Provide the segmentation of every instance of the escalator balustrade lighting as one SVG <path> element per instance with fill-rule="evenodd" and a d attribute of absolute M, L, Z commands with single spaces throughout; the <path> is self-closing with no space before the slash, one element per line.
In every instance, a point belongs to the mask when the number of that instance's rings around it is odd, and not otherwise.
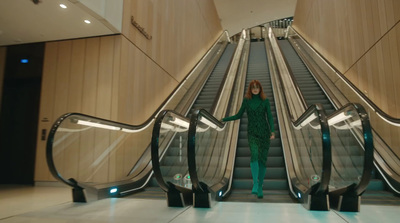
<path fill-rule="evenodd" d="M 133 133 L 140 132 L 146 129 L 147 129 L 147 127 L 151 125 L 155 120 L 156 119 L 153 119 L 149 122 L 148 122 L 146 126 L 142 127 L 139 129 L 132 129 L 122 128 L 121 131 L 129 133 Z"/>
<path fill-rule="evenodd" d="M 299 128 L 303 127 L 310 123 L 312 121 L 316 119 L 317 117 L 318 116 L 313 113 L 312 115 L 311 115 L 302 122 L 299 126 Z"/>
<path fill-rule="evenodd" d="M 189 122 L 178 118 L 176 117 L 175 117 L 171 120 L 169 121 L 174 124 L 182 127 L 188 129 L 189 127 Z"/>
<path fill-rule="evenodd" d="M 351 117 L 351 115 L 350 114 L 346 114 L 342 112 L 335 116 L 329 119 L 328 122 L 329 125 L 332 126 L 347 119 Z"/>
<path fill-rule="evenodd" d="M 199 121 L 215 129 L 219 129 L 217 125 L 213 123 L 209 120 L 203 117 L 200 117 Z"/>
<path fill-rule="evenodd" d="M 109 125 L 98 123 L 88 121 L 78 120 L 77 124 L 93 127 L 106 129 L 111 130 L 121 130 L 121 128 L 119 127 L 117 127 Z"/>
<path fill-rule="evenodd" d="M 350 124 L 345 124 L 341 126 L 339 126 L 335 125 L 334 128 L 340 130 L 347 130 L 351 128 L 357 128 L 361 129 L 362 128 L 362 124 L 361 120 L 357 120 L 355 121 L 348 123 Z"/>
<path fill-rule="evenodd" d="M 115 188 L 111 188 L 109 192 L 111 193 L 109 194 L 115 194 L 118 190 L 118 189 L 114 187 Z"/>

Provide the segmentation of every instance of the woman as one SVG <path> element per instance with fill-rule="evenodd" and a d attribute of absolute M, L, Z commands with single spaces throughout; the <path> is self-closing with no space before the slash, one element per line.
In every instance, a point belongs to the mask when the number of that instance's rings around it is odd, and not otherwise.
<path fill-rule="evenodd" d="M 250 164 L 253 182 L 252 194 L 257 194 L 257 198 L 263 198 L 263 182 L 266 171 L 266 165 L 267 157 L 270 145 L 270 140 L 275 138 L 273 119 L 270 108 L 270 103 L 265 94 L 259 81 L 254 79 L 250 83 L 240 109 L 237 114 L 229 117 L 223 118 L 222 121 L 230 121 L 240 119 L 246 110 L 248 117 L 248 141 L 251 153 L 251 160 Z"/>

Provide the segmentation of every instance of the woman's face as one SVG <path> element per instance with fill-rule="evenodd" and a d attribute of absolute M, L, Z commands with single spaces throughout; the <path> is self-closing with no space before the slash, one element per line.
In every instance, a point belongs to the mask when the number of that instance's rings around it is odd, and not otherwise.
<path fill-rule="evenodd" d="M 259 86 L 255 84 L 254 83 L 251 87 L 251 90 L 252 94 L 257 95 L 259 94 L 260 90 Z"/>

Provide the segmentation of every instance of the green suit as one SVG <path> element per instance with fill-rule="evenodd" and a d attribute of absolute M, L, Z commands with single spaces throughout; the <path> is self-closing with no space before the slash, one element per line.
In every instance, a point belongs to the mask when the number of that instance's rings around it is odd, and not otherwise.
<path fill-rule="evenodd" d="M 266 172 L 266 165 L 267 157 L 270 145 L 270 137 L 274 130 L 274 126 L 273 119 L 270 108 L 270 104 L 268 99 L 262 100 L 259 95 L 252 95 L 251 99 L 245 98 L 237 114 L 229 117 L 223 118 L 222 121 L 230 121 L 240 119 L 246 110 L 248 117 L 248 141 L 251 153 L 251 163 L 250 163 L 253 180 L 253 184 L 252 193 L 257 195 L 258 198 L 263 198 L 263 183 Z"/>

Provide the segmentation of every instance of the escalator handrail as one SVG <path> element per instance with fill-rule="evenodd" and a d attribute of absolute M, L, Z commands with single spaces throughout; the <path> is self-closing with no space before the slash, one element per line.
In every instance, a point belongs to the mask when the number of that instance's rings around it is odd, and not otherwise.
<path fill-rule="evenodd" d="M 168 113 L 172 113 L 177 116 L 182 120 L 186 120 L 187 118 L 172 110 L 164 110 L 160 112 L 161 113 L 157 116 L 153 129 L 151 143 L 151 159 L 154 175 L 160 187 L 166 192 L 170 192 L 171 189 L 170 184 L 166 183 L 162 175 L 160 164 L 159 143 L 159 139 L 161 127 L 164 118 Z M 189 120 L 187 120 L 188 122 L 189 124 Z"/>
<path fill-rule="evenodd" d="M 199 117 L 201 116 L 205 118 L 209 121 L 214 124 L 220 129 L 224 129 L 224 128 L 226 124 L 225 124 L 221 122 L 205 109 L 197 109 L 192 115 L 190 119 L 190 124 L 188 134 L 188 146 L 187 155 L 188 159 L 189 175 L 190 175 L 193 188 L 196 191 L 201 191 L 203 192 L 208 191 L 208 188 L 204 188 L 205 184 L 201 184 L 197 173 L 196 158 L 196 149 L 195 151 L 196 139 L 197 125 L 199 121 Z"/>
<path fill-rule="evenodd" d="M 363 169 L 360 181 L 355 186 L 351 185 L 348 186 L 348 190 L 345 193 L 353 194 L 359 196 L 364 192 L 368 185 L 372 176 L 372 173 L 374 165 L 373 163 L 374 159 L 374 149 L 372 132 L 371 127 L 369 120 L 369 117 L 365 109 L 361 104 L 357 103 L 348 103 L 340 109 L 336 111 L 329 116 L 328 121 L 332 117 L 334 117 L 348 108 L 353 107 L 357 112 L 362 124 L 362 133 L 364 140 L 364 156 Z"/>
<path fill-rule="evenodd" d="M 197 124 L 199 120 L 199 115 L 205 118 L 212 123 L 220 130 L 225 128 L 226 124 L 221 122 L 215 117 L 216 113 L 217 105 L 215 105 L 210 112 L 204 109 L 198 109 L 192 113 L 190 120 L 190 124 L 188 134 L 188 141 L 187 150 L 188 164 L 189 172 L 194 191 L 199 191 L 204 192 L 209 191 L 206 187 L 211 186 L 200 182 L 197 172 L 195 155 L 196 156 L 195 148 L 196 142 L 196 134 Z M 228 89 L 232 90 L 236 83 L 240 82 L 237 77 L 244 73 L 243 70 L 239 69 L 246 61 L 242 61 L 244 58 L 249 56 L 242 52 L 246 48 L 246 43 L 250 43 L 249 42 L 247 31 L 243 28 L 241 35 L 237 50 L 236 49 L 235 54 L 232 58 L 231 63 L 226 74 L 225 73 L 224 82 L 220 89 L 221 90 L 226 87 L 225 81 L 227 78 L 229 73 L 236 73 L 233 81 Z M 228 102 L 226 105 L 225 112 L 221 115 L 224 116 L 228 113 L 228 108 L 231 106 L 233 98 L 231 94 L 229 94 Z M 213 104 L 218 104 L 223 97 L 219 97 Z"/>
<path fill-rule="evenodd" d="M 311 193 L 324 193 L 328 191 L 328 189 L 331 173 L 332 154 L 331 151 L 331 140 L 330 133 L 327 116 L 322 104 L 317 103 L 312 105 L 296 120 L 292 123 L 294 127 L 298 127 L 309 117 L 315 113 L 317 113 L 319 123 L 321 128 L 322 154 L 322 162 L 321 179 L 318 185 L 313 187 Z"/>
<path fill-rule="evenodd" d="M 362 124 L 363 128 L 364 142 L 365 151 L 364 156 L 364 160 L 363 173 L 361 179 L 357 185 L 349 185 L 347 193 L 353 193 L 359 195 L 363 193 L 368 185 L 371 177 L 371 173 L 373 168 L 373 151 L 374 149 L 373 144 L 371 127 L 369 121 L 368 115 L 365 110 L 360 104 L 354 103 L 349 103 L 336 111 L 327 118 L 332 117 L 341 112 L 350 106 L 353 106 L 357 111 L 360 117 Z M 294 86 L 298 86 L 297 82 L 294 79 Z M 294 77 L 290 70 L 290 73 L 292 80 Z M 286 65 L 288 64 L 286 58 L 284 57 Z M 302 95 L 301 91 L 297 92 Z M 282 49 L 279 47 L 280 51 Z M 328 181 L 329 184 L 329 178 Z"/>
<path fill-rule="evenodd" d="M 323 161 L 321 173 L 322 173 L 320 184 L 315 184 L 312 189 L 311 193 L 326 193 L 328 190 L 329 183 L 331 172 L 331 164 L 332 160 L 331 145 L 330 132 L 328 124 L 326 112 L 321 104 L 317 104 L 309 106 L 307 110 L 296 120 L 295 120 L 292 112 L 289 108 L 288 110 L 292 124 L 296 127 L 298 126 L 312 114 L 316 111 L 318 113 L 319 123 L 321 127 L 321 139 L 323 147 L 321 148 L 323 156 Z M 302 100 L 301 101 L 304 107 L 305 101 L 298 86 L 297 82 L 293 80 L 294 76 L 291 72 L 289 72 L 297 93 L 301 96 Z M 283 93 L 285 107 L 290 108 L 286 92 Z M 280 69 L 277 69 L 278 75 L 278 79 L 282 86 L 285 86 L 283 82 L 281 72 L 280 74 Z M 276 40 L 274 35 L 272 31 L 269 33 L 273 36 L 268 40 L 274 39 Z M 273 62 L 278 68 L 277 62 L 275 57 L 273 57 Z M 281 50 L 278 44 L 279 50 L 279 54 L 283 55 Z M 287 61 L 285 60 L 286 67 L 288 67 Z M 273 54 L 276 55 L 276 52 Z"/>
<path fill-rule="evenodd" d="M 398 164 L 400 160 L 399 157 L 382 137 L 380 134 L 373 130 L 373 127 L 372 130 L 374 133 L 374 140 L 375 154 L 374 152 L 375 159 L 375 163 L 377 170 L 381 175 L 383 179 L 387 184 L 391 191 L 398 195 L 400 194 L 400 178 Z M 322 62 L 326 64 L 336 75 L 341 75 L 337 70 L 333 68 L 331 64 L 324 59 L 308 42 L 291 27 L 291 29 L 307 47 L 320 58 Z M 372 105 L 370 104 L 359 95 L 358 95 L 366 106 L 372 109 L 373 113 L 374 113 L 383 121 L 384 121 L 390 125 L 395 125 L 389 121 L 391 120 L 385 120 L 382 115 L 371 107 Z M 354 91 L 358 88 L 353 85 L 351 87 L 349 82 L 348 85 L 349 89 Z M 293 46 L 293 35 L 289 37 Z M 330 89 L 328 95 L 332 99 L 332 93 Z M 320 82 L 322 85 L 326 86 L 326 83 Z M 300 47 L 295 47 L 301 52 Z M 341 106 L 341 101 L 337 103 Z M 345 79 L 342 80 L 346 83 Z M 387 161 L 386 159 L 390 160 L 392 161 Z M 337 76 L 340 78 L 342 76 Z"/>
<path fill-rule="evenodd" d="M 166 192 L 170 191 L 174 185 L 170 182 L 166 183 L 163 178 L 159 162 L 160 159 L 158 151 L 159 150 L 158 141 L 162 121 L 167 112 L 171 112 L 183 118 L 180 118 L 184 120 L 187 118 L 174 111 L 170 110 L 166 110 L 159 114 L 156 122 L 153 127 L 151 151 L 152 157 L 153 168 L 155 177 L 161 188 Z M 218 92 L 218 97 L 215 98 L 211 109 L 214 113 L 222 96 L 227 94 L 226 93 L 222 94 L 224 88 L 230 89 L 231 82 L 227 87 L 226 81 L 227 83 L 228 76 L 233 74 L 234 67 L 236 66 L 236 56 L 241 54 L 241 49 L 244 47 L 239 43 L 235 49 L 235 52 L 230 61 L 227 69 L 221 82 Z M 215 121 L 220 122 L 216 118 L 211 115 L 208 111 L 204 110 L 207 114 L 203 113 L 205 117 L 209 117 Z M 190 179 L 193 186 L 193 177 L 189 170 Z M 188 145 L 190 140 L 190 134 L 188 134 Z M 190 124 L 188 132 L 190 132 L 191 124 Z M 197 184 L 192 188 L 198 188 Z M 221 123 L 216 125 L 222 127 Z M 190 171 L 190 161 L 188 165 Z M 196 180 L 196 173 L 192 175 L 194 175 Z M 188 153 L 188 161 L 190 156 Z M 235 77 L 236 80 L 236 74 Z"/>

